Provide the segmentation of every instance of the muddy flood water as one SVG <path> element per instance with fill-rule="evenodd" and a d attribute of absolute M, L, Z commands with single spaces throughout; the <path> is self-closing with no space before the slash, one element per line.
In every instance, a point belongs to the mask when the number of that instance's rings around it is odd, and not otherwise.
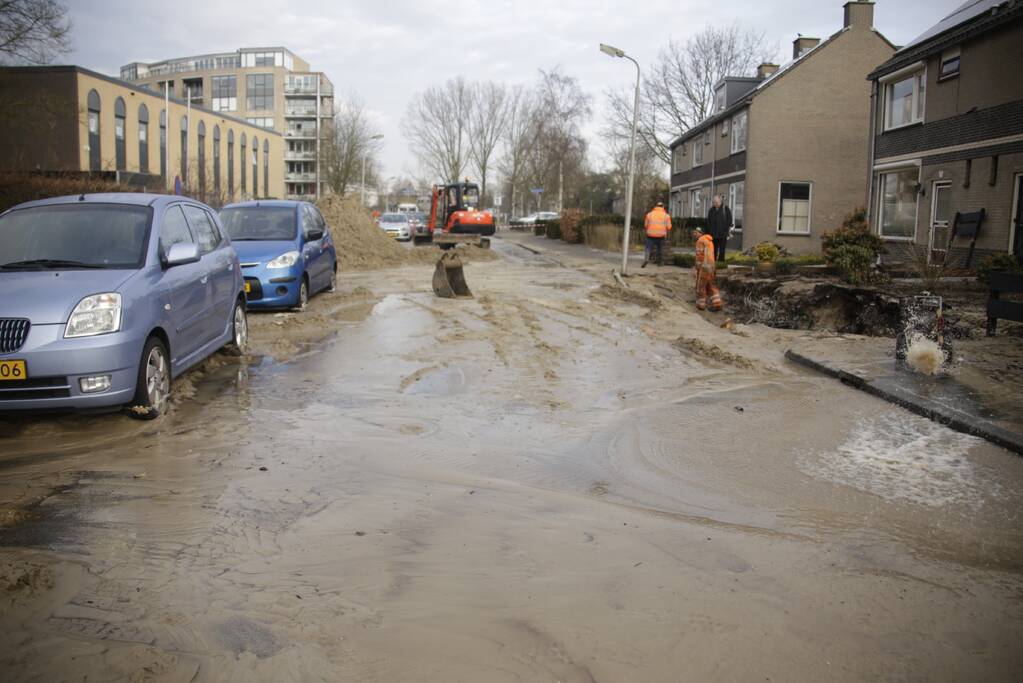
<path fill-rule="evenodd" d="M 670 343 L 666 333 L 709 324 L 680 303 L 655 307 L 606 294 L 610 268 L 566 266 L 497 239 L 498 259 L 465 267 L 475 300 L 437 300 L 429 289 L 431 268 L 419 266 L 343 275 L 339 292 L 315 298 L 305 316 L 251 313 L 255 352 L 242 360 L 220 356 L 177 383 L 174 409 L 154 422 L 138 422 L 119 415 L 0 418 L 0 679 L 12 681 L 733 681 L 1011 681 L 1023 671 L 1023 458 L 779 361 L 783 349 L 764 349 L 763 364 Z"/>

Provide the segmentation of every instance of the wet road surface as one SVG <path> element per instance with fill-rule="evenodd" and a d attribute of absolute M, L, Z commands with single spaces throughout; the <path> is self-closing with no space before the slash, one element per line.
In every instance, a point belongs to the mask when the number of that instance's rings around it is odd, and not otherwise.
<path fill-rule="evenodd" d="M 1023 534 L 1020 523 L 1023 460 L 856 392 L 798 371 L 739 367 L 675 347 L 651 333 L 668 324 L 707 324 L 674 306 L 654 311 L 603 295 L 596 272 L 567 268 L 497 239 L 502 260 L 466 266 L 473 301 L 438 300 L 429 292 L 429 267 L 344 275 L 340 289 L 368 288 L 370 301 L 332 319 L 329 339 L 281 358 L 215 359 L 180 392 L 174 410 L 156 422 L 135 422 L 119 416 L 3 419 L 0 440 L 0 672 L 5 680 L 338 681 L 1014 680 L 1023 667 Z"/>

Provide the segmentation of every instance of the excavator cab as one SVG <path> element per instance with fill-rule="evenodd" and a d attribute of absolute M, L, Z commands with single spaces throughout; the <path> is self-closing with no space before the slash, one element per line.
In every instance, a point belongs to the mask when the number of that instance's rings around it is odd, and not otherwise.
<path fill-rule="evenodd" d="M 472 294 L 465 280 L 461 258 L 450 250 L 459 244 L 475 244 L 489 249 L 490 243 L 489 237 L 495 233 L 494 217 L 489 212 L 481 210 L 481 200 L 479 186 L 467 180 L 463 182 L 433 186 L 429 227 L 434 243 L 446 252 L 437 263 L 433 279 L 433 288 L 436 295 L 445 298 L 471 298 Z"/>

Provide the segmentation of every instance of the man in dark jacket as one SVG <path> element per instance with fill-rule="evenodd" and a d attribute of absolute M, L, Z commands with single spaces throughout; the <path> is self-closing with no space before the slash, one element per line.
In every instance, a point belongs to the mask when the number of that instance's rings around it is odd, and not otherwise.
<path fill-rule="evenodd" d="M 715 195 L 707 216 L 707 231 L 713 238 L 715 249 L 715 255 L 717 263 L 723 263 L 725 258 L 725 250 L 732 224 L 732 215 L 730 209 L 726 206 L 722 206 L 722 195 Z"/>

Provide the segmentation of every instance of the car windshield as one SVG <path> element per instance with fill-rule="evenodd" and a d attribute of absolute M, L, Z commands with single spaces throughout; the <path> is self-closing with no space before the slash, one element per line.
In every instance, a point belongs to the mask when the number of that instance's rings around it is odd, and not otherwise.
<path fill-rule="evenodd" d="M 265 207 L 246 207 L 226 208 L 220 212 L 221 221 L 232 241 L 286 241 L 295 239 L 297 234 L 295 207 L 267 206 Z"/>
<path fill-rule="evenodd" d="M 405 214 L 383 214 L 380 219 L 382 223 L 403 223 L 407 222 L 408 218 Z"/>
<path fill-rule="evenodd" d="M 22 270 L 80 268 L 133 269 L 141 267 L 144 262 L 151 216 L 149 207 L 129 205 L 76 203 L 34 207 L 14 210 L 0 218 L 0 270 Z"/>

